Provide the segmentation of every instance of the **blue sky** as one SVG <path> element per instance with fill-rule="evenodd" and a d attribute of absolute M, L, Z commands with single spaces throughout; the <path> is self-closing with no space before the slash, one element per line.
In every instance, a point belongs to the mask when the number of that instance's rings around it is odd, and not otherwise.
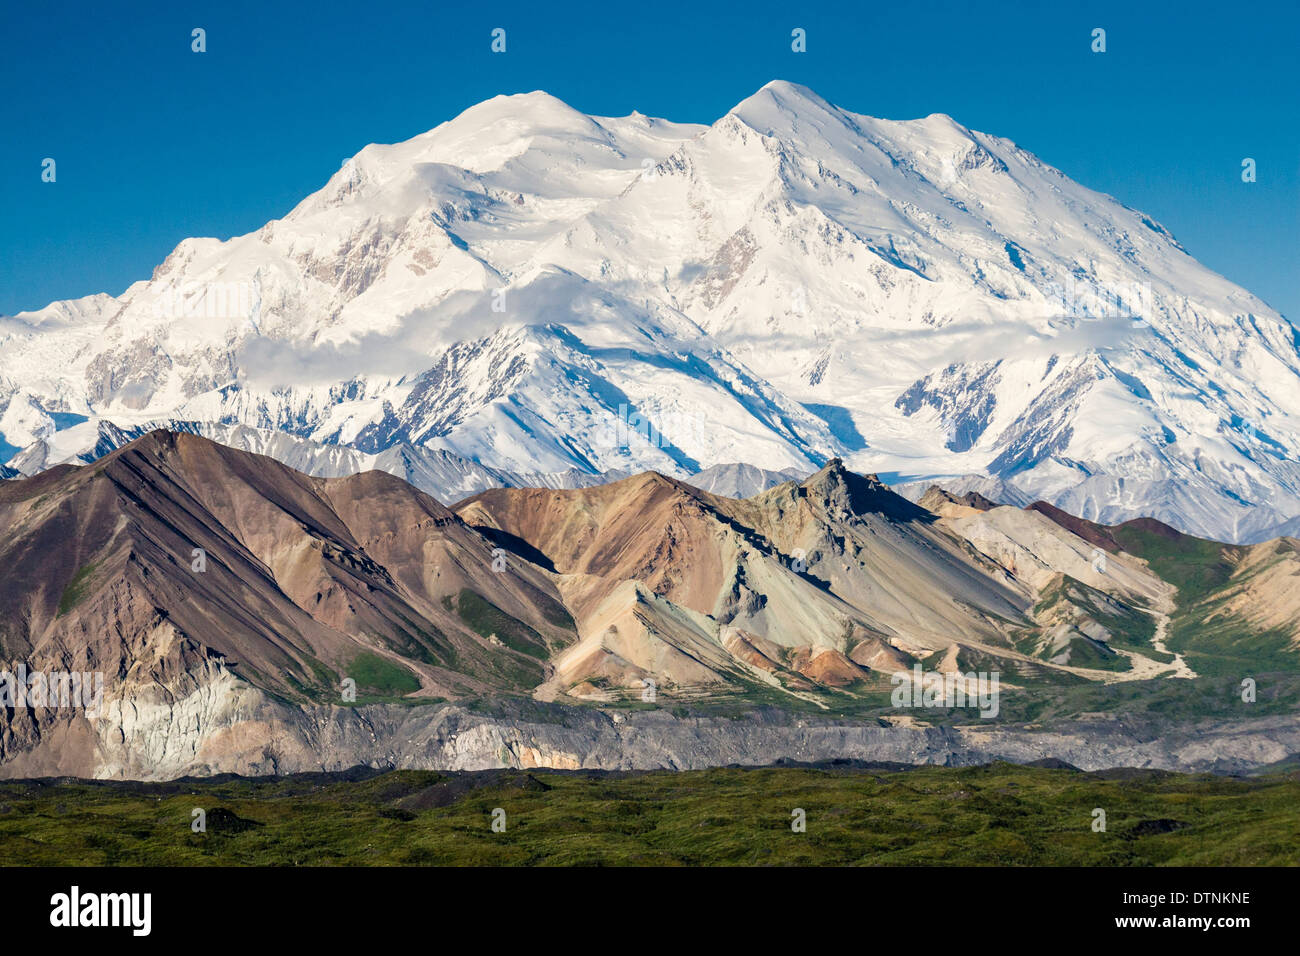
<path fill-rule="evenodd" d="M 622 115 L 635 110 L 680 121 L 711 122 L 772 78 L 800 81 L 846 109 L 891 119 L 947 112 L 967 126 L 1008 137 L 1086 185 L 1106 192 L 1164 222 L 1196 258 L 1249 289 L 1296 321 L 1300 316 L 1300 88 L 1294 63 L 1300 3 L 1023 3 L 817 4 L 814 10 L 795 3 L 581 4 L 355 3 L 269 4 L 260 2 L 73 4 L 7 3 L 0 28 L 0 314 L 100 291 L 116 294 L 151 271 L 187 235 L 231 237 L 284 214 L 366 143 L 402 141 L 495 94 L 544 89 L 589 114 Z M 507 54 L 488 50 L 493 27 L 507 29 Z M 191 53 L 190 30 L 206 28 L 208 52 Z M 807 30 L 808 52 L 791 53 L 790 30 Z M 1257 160 L 1258 182 L 1241 182 L 1242 158 Z M 1089 50 L 1094 27 L 1107 30 L 1107 53 Z M 57 161 L 57 182 L 41 183 L 41 161 Z"/>

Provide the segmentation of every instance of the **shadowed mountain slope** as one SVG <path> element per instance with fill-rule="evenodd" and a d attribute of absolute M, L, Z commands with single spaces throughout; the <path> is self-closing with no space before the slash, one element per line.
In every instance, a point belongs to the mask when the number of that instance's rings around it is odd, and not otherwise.
<path fill-rule="evenodd" d="M 231 766 L 277 772 L 282 759 L 297 767 L 317 752 L 385 761 L 364 712 L 343 716 L 352 702 L 408 706 L 447 699 L 574 703 L 705 699 L 854 713 L 887 698 L 892 676 L 919 663 L 928 671 L 998 670 L 1012 694 L 1043 686 L 1297 669 L 1300 549 L 1289 537 L 1253 546 L 1223 546 L 1145 519 L 1104 527 L 1040 506 L 1024 509 L 935 493 L 922 508 L 835 459 L 803 481 L 788 481 L 746 499 L 725 498 L 653 472 L 582 489 L 501 488 L 448 507 L 385 472 L 322 479 L 191 434 L 152 432 L 87 466 L 58 466 L 29 479 L 0 481 L 0 661 L 6 670 L 87 672 L 103 677 L 103 699 L 92 708 L 0 707 L 0 766 L 9 774 L 78 773 L 139 776 Z M 431 717 L 429 747 L 455 747 L 456 729 Z M 500 761 L 557 761 L 515 740 Z M 492 745 L 470 738 L 463 746 L 481 756 Z"/>
<path fill-rule="evenodd" d="M 238 452 L 194 436 L 155 432 L 88 467 L 51 470 L 32 480 L 0 484 L 0 524 L 6 529 L 0 557 L 7 569 L 0 597 L 0 646 L 6 659 L 37 660 L 67 667 L 107 666 L 121 678 L 178 654 L 217 655 L 238 674 L 268 691 L 293 697 L 337 697 L 339 680 L 361 658 L 377 692 L 399 686 L 426 695 L 526 689 L 541 679 L 550 645 L 563 645 L 573 635 L 552 622 L 565 617 L 545 573 L 518 563 L 503 575 L 491 571 L 493 546 L 436 501 L 394 477 L 374 471 L 340 479 L 312 479 L 262 456 Z M 519 651 L 490 644 L 456 611 L 463 593 L 477 593 L 533 633 L 535 646 Z"/>

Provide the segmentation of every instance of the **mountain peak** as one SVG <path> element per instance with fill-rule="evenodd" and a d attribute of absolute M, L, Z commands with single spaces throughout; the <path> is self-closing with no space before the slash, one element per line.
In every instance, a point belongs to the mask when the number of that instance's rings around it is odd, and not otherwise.
<path fill-rule="evenodd" d="M 954 130 L 968 137 L 971 131 L 949 114 L 940 112 L 935 112 L 929 114 L 922 119 L 917 121 L 925 124 Z"/>
<path fill-rule="evenodd" d="M 782 97 L 788 100 L 801 99 L 828 105 L 815 91 L 805 85 L 782 79 L 773 79 L 760 87 L 759 93 L 767 91 L 776 96 Z"/>
<path fill-rule="evenodd" d="M 975 139 L 972 131 L 949 114 L 938 112 L 914 120 L 885 120 L 859 114 L 850 113 L 831 103 L 807 86 L 777 78 L 767 83 L 731 110 L 729 114 L 739 117 L 760 132 L 778 131 L 800 120 L 812 123 L 825 134 L 827 121 L 838 124 L 847 122 L 856 132 L 861 132 L 854 120 L 861 119 L 880 124 L 885 128 L 908 128 L 928 139 L 932 137 L 942 142 Z"/>
<path fill-rule="evenodd" d="M 1034 497 L 1111 524 L 1146 512 L 1198 535 L 1260 541 L 1300 511 L 1295 391 L 1300 378 L 1300 344 L 1284 318 L 1188 257 L 1152 219 L 1076 183 L 1001 139 L 968 131 L 945 113 L 896 122 L 840 109 L 800 83 L 773 79 L 710 128 L 641 117 L 588 117 L 543 90 L 493 98 L 406 142 L 369 146 L 287 216 L 243 237 L 183 241 L 149 279 L 121 295 L 58 303 L 0 329 L 0 443 L 7 464 L 25 473 L 68 460 L 88 461 L 158 423 L 218 434 L 236 426 L 267 430 L 275 439 L 248 438 L 249 448 L 294 461 L 305 441 L 323 472 L 383 459 L 441 494 L 433 473 L 401 463 L 400 446 L 522 476 L 659 470 L 679 480 L 709 464 L 747 461 L 804 473 L 837 454 L 850 466 L 923 478 L 977 474 L 989 499 L 1026 504 Z M 731 472 L 711 487 L 758 492 L 780 473 Z M 820 479 L 867 484 L 838 464 Z M 463 495 L 466 470 L 435 465 Z"/>
<path fill-rule="evenodd" d="M 472 118 L 479 120 L 500 118 L 504 115 L 527 115 L 530 121 L 536 119 L 547 120 L 560 119 L 576 122 L 581 125 L 584 120 L 590 123 L 590 117 L 574 108 L 561 99 L 543 90 L 534 90 L 526 92 L 497 95 L 467 108 L 450 122 L 455 123 L 463 119 Z"/>
<path fill-rule="evenodd" d="M 928 512 L 895 493 L 874 474 L 860 474 L 848 469 L 841 458 L 831 459 L 819 470 L 803 482 L 800 487 L 806 497 L 822 504 L 830 511 L 841 511 L 852 515 L 879 514 L 898 520 L 933 519 Z"/>
<path fill-rule="evenodd" d="M 773 80 L 735 106 L 728 115 L 737 117 L 760 133 L 768 134 L 796 126 L 800 121 L 811 122 L 820 127 L 838 115 L 840 111 L 808 87 L 785 80 Z"/>

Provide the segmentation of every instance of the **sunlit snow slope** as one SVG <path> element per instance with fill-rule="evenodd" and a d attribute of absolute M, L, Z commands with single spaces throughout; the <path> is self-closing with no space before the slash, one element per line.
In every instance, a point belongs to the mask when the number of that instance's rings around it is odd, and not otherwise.
<path fill-rule="evenodd" d="M 1201 266 L 1152 218 L 1073 182 L 1005 139 L 969 130 L 945 115 L 896 122 L 847 113 L 794 84 L 774 81 L 707 128 L 642 117 L 590 118 L 542 92 L 492 99 L 405 143 L 367 147 L 285 217 L 241 238 L 184 240 L 153 275 L 116 298 L 101 294 L 0 320 L 0 456 L 24 474 L 104 451 L 154 425 L 198 431 L 323 474 L 381 466 L 437 493 L 474 490 L 493 476 L 527 474 L 554 486 L 606 471 L 654 469 L 683 477 L 721 463 L 809 471 L 833 455 L 893 481 L 984 475 L 1081 516 L 1109 523 L 1144 514 L 1216 539 L 1256 541 L 1300 512 L 1300 344 L 1292 325 L 1254 296 Z"/>

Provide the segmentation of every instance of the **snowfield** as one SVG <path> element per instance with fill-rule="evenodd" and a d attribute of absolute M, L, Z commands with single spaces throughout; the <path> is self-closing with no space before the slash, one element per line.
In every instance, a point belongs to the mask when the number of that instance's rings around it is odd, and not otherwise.
<path fill-rule="evenodd" d="M 588 117 L 543 92 L 494 98 L 407 142 L 366 147 L 285 217 L 240 238 L 191 238 L 120 297 L 97 295 L 0 320 L 0 458 L 22 475 L 101 454 L 153 426 L 196 431 L 324 476 L 381 467 L 449 501 L 494 484 L 580 485 L 649 468 L 678 477 L 737 462 L 770 472 L 807 473 L 834 455 L 892 482 L 1002 488 L 1002 500 L 1043 498 L 1078 516 L 1109 523 L 1145 514 L 1217 540 L 1252 542 L 1295 527 L 1300 505 L 1300 334 L 1274 309 L 1196 262 L 1155 219 L 1076 183 L 1006 139 L 968 129 L 944 114 L 900 122 L 848 113 L 795 84 L 772 82 L 708 127 L 642 117 Z"/>

